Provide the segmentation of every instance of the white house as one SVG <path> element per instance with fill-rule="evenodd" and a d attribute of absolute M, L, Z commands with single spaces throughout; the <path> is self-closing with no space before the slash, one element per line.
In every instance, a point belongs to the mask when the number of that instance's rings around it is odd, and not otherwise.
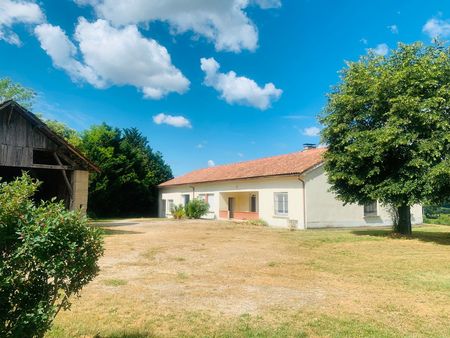
<path fill-rule="evenodd" d="M 210 211 L 207 217 L 212 219 L 265 220 L 269 225 L 277 227 L 295 227 L 300 229 L 313 228 L 393 225 L 389 211 L 376 202 L 365 205 L 344 205 L 330 192 L 323 166 L 322 154 L 327 150 L 323 148 L 313 148 L 294 153 L 249 161 L 197 170 L 160 184 L 160 200 L 159 217 L 171 217 L 170 211 L 173 205 L 184 204 L 194 198 L 201 198 L 208 202 Z M 423 223 L 422 206 L 415 206 L 411 210 L 413 224 Z"/>

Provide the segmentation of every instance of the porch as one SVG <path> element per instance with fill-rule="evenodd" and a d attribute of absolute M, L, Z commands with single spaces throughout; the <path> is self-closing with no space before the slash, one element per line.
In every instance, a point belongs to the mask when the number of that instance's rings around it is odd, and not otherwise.
<path fill-rule="evenodd" d="M 258 192 L 228 192 L 224 193 L 219 193 L 219 218 L 222 219 L 251 220 L 255 220 L 259 219 L 259 205 Z"/>

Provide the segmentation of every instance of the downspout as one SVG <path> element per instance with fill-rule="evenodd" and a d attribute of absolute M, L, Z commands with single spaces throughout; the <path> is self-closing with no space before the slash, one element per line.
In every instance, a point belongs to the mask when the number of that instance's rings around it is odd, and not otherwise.
<path fill-rule="evenodd" d="M 190 186 L 190 188 L 192 188 L 193 199 L 195 199 L 195 187 L 194 186 Z"/>
<path fill-rule="evenodd" d="M 306 207 L 306 194 L 305 192 L 306 188 L 306 184 L 304 180 L 299 176 L 298 179 L 301 183 L 302 182 L 303 187 L 302 192 L 303 190 L 303 213 L 304 229 L 307 229 L 307 224 Z"/>

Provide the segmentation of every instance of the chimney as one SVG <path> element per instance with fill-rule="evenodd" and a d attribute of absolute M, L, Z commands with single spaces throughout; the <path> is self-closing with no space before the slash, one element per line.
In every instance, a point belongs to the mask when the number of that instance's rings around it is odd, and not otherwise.
<path fill-rule="evenodd" d="M 304 143 L 303 145 L 303 149 L 306 150 L 314 149 L 317 148 L 317 145 L 313 143 Z"/>

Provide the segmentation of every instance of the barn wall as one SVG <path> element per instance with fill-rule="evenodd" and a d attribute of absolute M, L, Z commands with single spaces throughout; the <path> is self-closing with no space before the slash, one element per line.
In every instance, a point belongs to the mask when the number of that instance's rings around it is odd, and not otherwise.
<path fill-rule="evenodd" d="M 33 149 L 40 149 L 53 151 L 57 149 L 57 145 L 53 141 L 48 138 L 30 123 L 21 115 L 9 109 L 4 109 L 0 111 L 0 165 L 18 167 L 31 167 L 33 164 Z"/>

